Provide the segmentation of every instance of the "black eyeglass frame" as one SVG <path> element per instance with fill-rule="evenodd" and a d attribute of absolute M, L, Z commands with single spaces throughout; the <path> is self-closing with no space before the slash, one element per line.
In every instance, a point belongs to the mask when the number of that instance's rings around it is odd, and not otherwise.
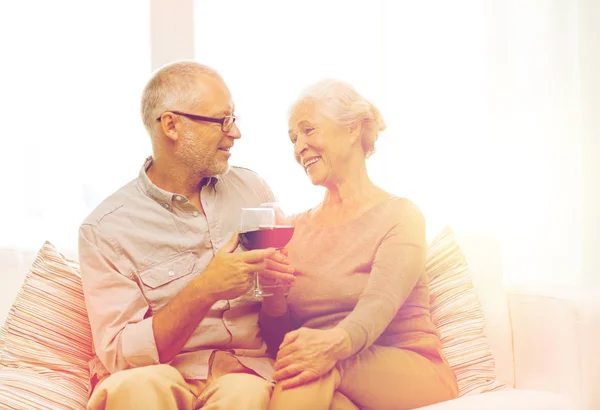
<path fill-rule="evenodd" d="M 209 117 L 192 114 L 178 111 L 165 111 L 178 115 L 197 121 L 203 121 L 215 123 L 220 123 L 222 132 L 226 132 L 230 131 L 233 125 L 238 118 L 238 117 L 234 115 L 230 115 L 220 118 Z M 232 121 L 228 125 L 227 130 L 225 125 L 228 120 Z M 163 114 L 157 118 L 157 121 L 161 121 L 161 120 Z"/>

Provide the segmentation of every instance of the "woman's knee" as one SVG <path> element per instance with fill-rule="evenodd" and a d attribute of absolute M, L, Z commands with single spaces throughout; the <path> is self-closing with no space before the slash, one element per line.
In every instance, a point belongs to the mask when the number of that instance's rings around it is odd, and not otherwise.
<path fill-rule="evenodd" d="M 318 379 L 303 385 L 284 390 L 277 384 L 274 389 L 269 410 L 302 410 L 306 409 L 317 410 L 326 410 L 330 409 L 336 388 L 339 381 L 339 375 L 335 369 Z"/>
<path fill-rule="evenodd" d="M 230 373 L 213 380 L 201 395 L 204 396 L 203 400 L 217 400 L 221 403 L 229 402 L 237 405 L 227 408 L 249 408 L 266 409 L 272 393 L 273 388 L 273 384 L 259 376 L 250 374 L 240 373 Z"/>
<path fill-rule="evenodd" d="M 346 396 L 342 393 L 337 390 L 334 394 L 332 402 L 330 406 L 329 410 L 359 410 L 359 408 Z"/>

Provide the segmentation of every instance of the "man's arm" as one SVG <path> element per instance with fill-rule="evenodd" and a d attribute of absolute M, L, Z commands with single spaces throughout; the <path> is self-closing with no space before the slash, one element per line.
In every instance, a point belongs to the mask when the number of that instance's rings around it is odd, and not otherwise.
<path fill-rule="evenodd" d="M 160 363 L 153 335 L 152 317 L 145 318 L 150 309 L 136 281 L 120 273 L 116 267 L 111 246 L 98 235 L 95 226 L 83 225 L 79 231 L 79 256 L 82 278 L 82 285 L 96 354 L 110 373 L 129 368 L 150 365 Z"/>
<path fill-rule="evenodd" d="M 203 280 L 204 276 L 200 275 L 194 279 L 160 311 L 153 318 L 152 329 L 159 360 L 160 363 L 167 363 L 173 359 L 181 350 L 198 325 L 207 315 L 211 307 L 216 301 Z"/>
<path fill-rule="evenodd" d="M 293 276 L 283 272 L 286 266 L 266 259 L 274 253 L 273 249 L 234 253 L 238 240 L 237 234 L 220 250 L 203 273 L 195 278 L 162 309 L 152 317 L 146 317 L 149 307 L 137 283 L 119 272 L 109 256 L 108 246 L 97 234 L 94 227 L 85 224 L 80 230 L 79 248 L 83 287 L 96 352 L 102 363 L 111 373 L 128 368 L 168 362 L 176 356 L 216 301 L 235 298 L 246 292 L 251 285 L 254 271 L 269 270 L 274 276 L 285 279 Z"/>
<path fill-rule="evenodd" d="M 233 253 L 239 242 L 239 234 L 234 234 L 230 240 L 221 248 L 203 273 L 195 278 L 154 317 L 153 329 L 156 345 L 161 363 L 169 362 L 177 355 L 200 322 L 207 314 L 210 308 L 216 301 L 236 298 L 247 292 L 253 282 L 254 272 L 261 272 L 268 277 L 288 282 L 295 279 L 286 257 L 272 249 L 258 250 Z"/>
<path fill-rule="evenodd" d="M 265 269 L 266 263 L 265 258 L 274 253 L 273 249 L 233 253 L 238 244 L 239 238 L 236 233 L 219 251 L 202 274 L 195 278 L 161 310 L 154 316 L 153 331 L 159 358 L 161 363 L 169 362 L 178 354 L 196 328 L 207 314 L 211 306 L 219 300 L 233 299 L 245 293 L 253 283 L 253 271 Z"/>

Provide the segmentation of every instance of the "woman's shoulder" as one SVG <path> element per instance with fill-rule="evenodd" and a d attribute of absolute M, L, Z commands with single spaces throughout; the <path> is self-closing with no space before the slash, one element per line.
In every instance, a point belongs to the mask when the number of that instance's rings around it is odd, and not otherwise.
<path fill-rule="evenodd" d="M 383 209 L 378 212 L 373 213 L 375 216 L 383 218 L 388 218 L 399 221 L 404 221 L 408 220 L 419 221 L 424 220 L 423 214 L 418 206 L 411 200 L 405 197 L 400 197 L 389 193 L 388 199 L 382 202 Z"/>
<path fill-rule="evenodd" d="M 323 228 L 318 226 L 315 228 L 322 229 L 327 229 L 337 231 L 344 228 L 354 229 L 357 225 L 362 228 L 366 225 L 372 228 L 375 226 L 388 227 L 401 223 L 420 222 L 425 220 L 418 206 L 408 198 L 396 196 L 382 191 L 378 198 L 373 200 L 373 205 L 365 211 L 351 220 L 339 225 L 335 225 Z M 305 226 L 310 227 L 315 226 L 311 222 L 311 216 L 314 212 L 316 208 L 313 208 L 294 214 L 290 216 L 290 224 L 298 228 Z"/>

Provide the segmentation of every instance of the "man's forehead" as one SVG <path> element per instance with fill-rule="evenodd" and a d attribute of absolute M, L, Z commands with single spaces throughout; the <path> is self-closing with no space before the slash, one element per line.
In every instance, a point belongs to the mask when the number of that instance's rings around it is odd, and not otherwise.
<path fill-rule="evenodd" d="M 220 110 L 219 107 L 213 106 L 214 114 L 216 116 L 221 116 L 232 115 L 235 111 L 235 105 L 233 101 L 229 101 L 231 102 L 222 108 Z"/>
<path fill-rule="evenodd" d="M 210 111 L 211 114 L 215 116 L 221 115 L 222 116 L 229 115 L 234 112 L 235 106 L 231 93 L 225 83 L 219 78 L 211 76 L 203 76 L 203 78 L 198 78 L 197 84 L 197 90 L 199 97 L 197 108 L 206 111 Z"/>

